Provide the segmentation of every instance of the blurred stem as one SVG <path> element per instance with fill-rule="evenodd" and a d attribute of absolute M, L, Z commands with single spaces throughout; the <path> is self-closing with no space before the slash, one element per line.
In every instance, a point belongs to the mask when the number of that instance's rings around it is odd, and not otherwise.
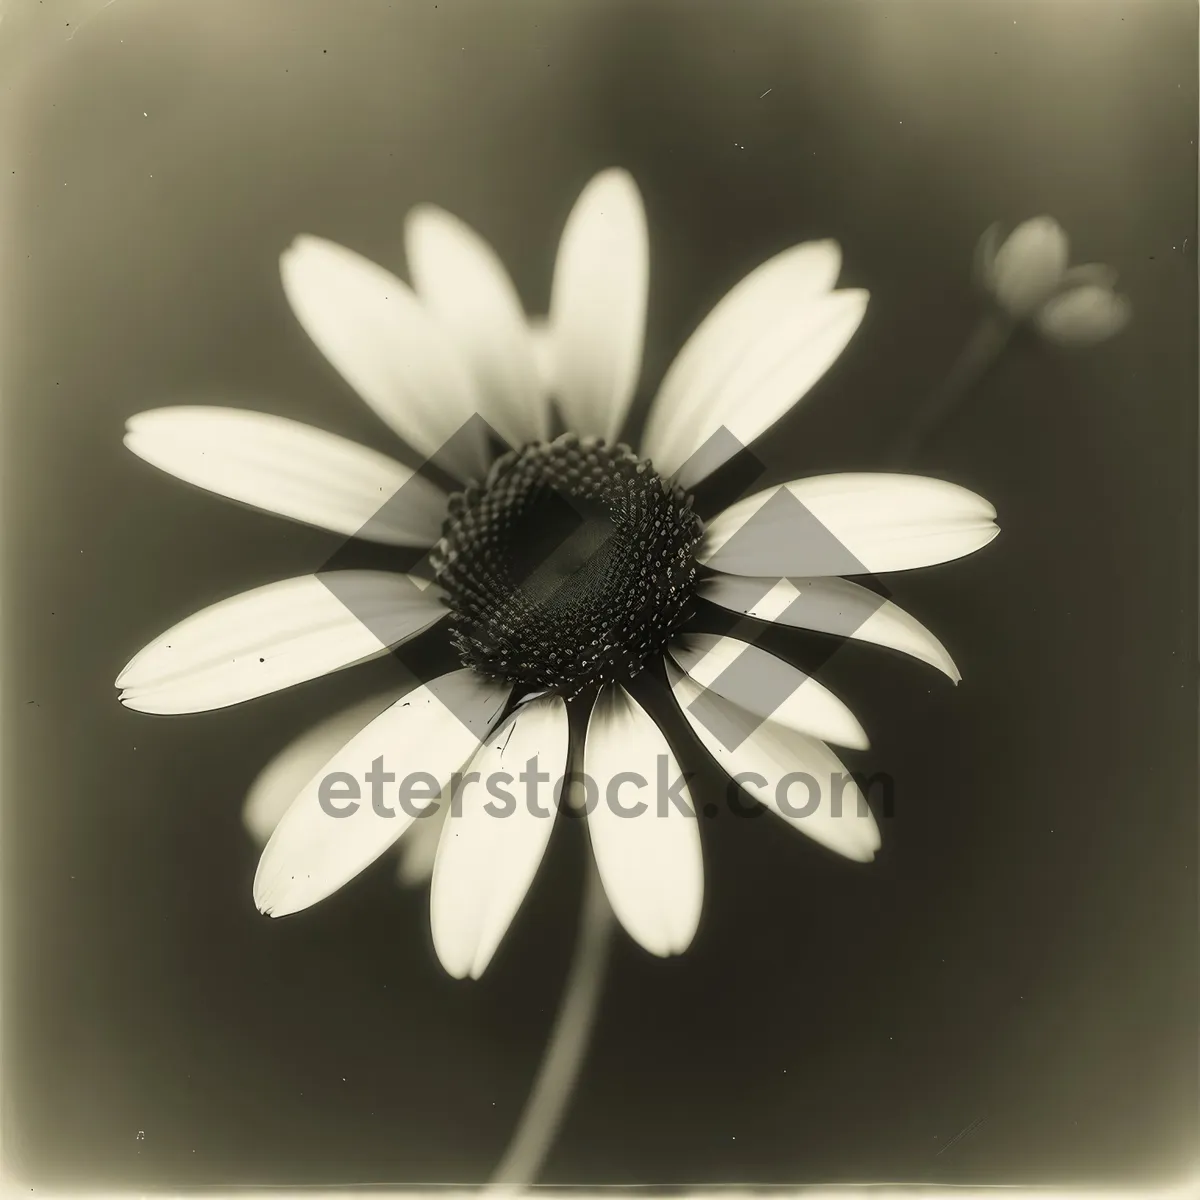
<path fill-rule="evenodd" d="M 919 450 L 942 429 L 958 409 L 972 387 L 978 383 L 997 360 L 1013 332 L 1013 323 L 993 311 L 982 319 L 940 387 L 930 394 L 893 445 L 889 460 L 892 466 L 905 466 Z"/>
<path fill-rule="evenodd" d="M 589 854 L 589 868 L 585 885 L 578 939 L 555 1023 L 515 1134 L 502 1161 L 492 1176 L 491 1191 L 518 1191 L 533 1183 L 554 1141 L 582 1067 L 593 1030 L 614 921 L 595 863 Z"/>

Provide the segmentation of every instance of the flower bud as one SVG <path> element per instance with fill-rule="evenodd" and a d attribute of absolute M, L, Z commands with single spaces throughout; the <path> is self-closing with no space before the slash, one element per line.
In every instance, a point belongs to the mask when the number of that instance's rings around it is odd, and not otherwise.
<path fill-rule="evenodd" d="M 1078 286 L 1068 288 L 1046 302 L 1035 316 L 1035 324 L 1039 332 L 1049 340 L 1067 346 L 1091 346 L 1112 337 L 1127 324 L 1131 316 L 1131 306 L 1127 298 L 1114 292 L 1111 287 L 1095 283 L 1085 283 Z"/>
<path fill-rule="evenodd" d="M 997 248 L 998 232 L 996 225 L 985 232 L 979 248 L 979 269 L 983 286 L 1015 321 L 1030 318 L 1059 288 L 1066 272 L 1068 257 L 1068 242 L 1065 232 L 1052 217 L 1041 216 L 1022 222 Z"/>

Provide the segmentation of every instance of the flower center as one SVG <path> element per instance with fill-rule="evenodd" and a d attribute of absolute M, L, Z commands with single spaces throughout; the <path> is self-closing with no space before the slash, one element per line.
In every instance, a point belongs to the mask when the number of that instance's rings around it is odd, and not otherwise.
<path fill-rule="evenodd" d="M 687 495 L 624 447 L 566 434 L 549 443 L 535 443 L 501 456 L 482 485 L 472 483 L 451 498 L 442 538 L 433 552 L 433 563 L 450 611 L 450 636 L 465 666 L 537 690 L 552 689 L 569 698 L 594 684 L 631 679 L 656 654 L 690 613 L 696 569 L 692 553 L 704 529 Z"/>

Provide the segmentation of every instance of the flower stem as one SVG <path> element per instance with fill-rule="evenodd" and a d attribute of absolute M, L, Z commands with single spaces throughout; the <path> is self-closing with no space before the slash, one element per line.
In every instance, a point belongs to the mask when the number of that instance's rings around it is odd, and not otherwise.
<path fill-rule="evenodd" d="M 969 391 L 990 369 L 1007 343 L 1013 331 L 1013 324 L 998 314 L 990 313 L 982 319 L 940 387 L 930 394 L 893 445 L 888 461 L 894 466 L 904 466 L 949 421 Z"/>
<path fill-rule="evenodd" d="M 559 1010 L 536 1077 L 512 1141 L 491 1179 L 491 1191 L 511 1192 L 521 1190 L 534 1182 L 558 1131 L 580 1071 L 593 1030 L 614 922 L 595 863 L 590 861 L 585 885 L 578 939 Z"/>

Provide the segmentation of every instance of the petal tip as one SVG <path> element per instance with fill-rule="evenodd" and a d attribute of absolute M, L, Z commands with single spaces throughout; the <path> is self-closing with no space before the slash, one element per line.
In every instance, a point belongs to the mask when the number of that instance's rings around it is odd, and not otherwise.
<path fill-rule="evenodd" d="M 592 176 L 581 192 L 577 204 L 603 204 L 606 199 L 627 207 L 626 212 L 635 215 L 644 222 L 644 204 L 640 190 L 632 173 L 623 167 L 609 167 Z"/>
<path fill-rule="evenodd" d="M 418 224 L 430 221 L 437 221 L 453 219 L 447 211 L 440 206 L 431 202 L 421 201 L 409 208 L 405 216 L 406 224 Z"/>
<path fill-rule="evenodd" d="M 309 906 L 302 903 L 296 903 L 294 893 L 289 899 L 286 888 L 280 889 L 269 886 L 261 886 L 256 878 L 253 894 L 254 902 L 260 914 L 274 919 L 293 914 Z"/>
<path fill-rule="evenodd" d="M 147 426 L 161 420 L 163 416 L 177 410 L 177 408 L 167 407 L 162 407 L 138 412 L 127 417 L 125 421 L 126 436 L 143 429 Z"/>
<path fill-rule="evenodd" d="M 300 233 L 295 235 L 283 252 L 284 256 L 318 248 L 328 245 L 327 240 L 316 235 L 305 233 Z"/>
<path fill-rule="evenodd" d="M 599 171 L 592 177 L 589 186 L 617 187 L 631 189 L 636 192 L 638 190 L 636 182 L 632 174 L 627 168 L 620 166 L 610 166 Z"/>
<path fill-rule="evenodd" d="M 413 261 L 417 256 L 417 244 L 427 238 L 441 238 L 444 234 L 467 233 L 468 229 L 462 221 L 447 210 L 431 202 L 420 202 L 408 209 L 404 219 L 404 231 L 409 268 L 413 269 Z"/>
<path fill-rule="evenodd" d="M 280 254 L 280 271 L 285 288 L 296 282 L 295 273 L 303 268 L 308 261 L 319 256 L 328 254 L 335 249 L 335 244 L 326 239 L 311 234 L 303 233 L 295 236 Z"/>
<path fill-rule="evenodd" d="M 435 940 L 434 949 L 435 955 L 446 974 L 457 980 L 463 980 L 468 978 L 477 979 L 482 972 L 482 968 L 477 973 L 472 962 L 450 956 Z"/>

